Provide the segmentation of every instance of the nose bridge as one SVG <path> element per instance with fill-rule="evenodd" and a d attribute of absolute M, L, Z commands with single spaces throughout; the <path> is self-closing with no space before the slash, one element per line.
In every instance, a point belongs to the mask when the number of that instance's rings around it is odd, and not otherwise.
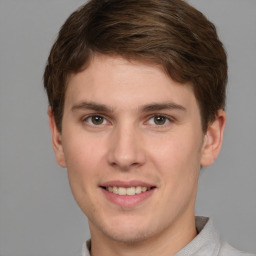
<path fill-rule="evenodd" d="M 142 144 L 141 146 L 140 133 L 138 127 L 132 123 L 128 121 L 119 124 L 113 130 L 111 138 L 111 144 L 109 152 L 109 161 L 111 165 L 118 166 L 123 169 L 127 169 L 132 166 L 137 166 L 142 165 L 145 160 L 145 156 Z"/>

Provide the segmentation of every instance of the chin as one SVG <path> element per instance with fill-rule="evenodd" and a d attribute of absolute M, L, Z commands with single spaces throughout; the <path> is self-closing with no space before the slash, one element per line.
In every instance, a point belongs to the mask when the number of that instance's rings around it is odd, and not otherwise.
<path fill-rule="evenodd" d="M 157 230 L 153 227 L 152 223 L 146 223 L 142 221 L 135 221 L 123 220 L 121 221 L 111 222 L 106 225 L 102 225 L 100 229 L 101 229 L 102 233 L 110 239 L 120 243 L 125 243 L 126 245 L 140 243 L 147 240 L 154 236 L 157 232 Z"/>
<path fill-rule="evenodd" d="M 122 243 L 129 244 L 133 244 L 140 243 L 146 240 L 152 236 L 151 232 L 148 230 L 137 229 L 139 228 L 137 227 L 138 228 L 133 228 L 133 230 L 113 230 L 107 234 L 106 235 L 111 239 L 117 242 Z"/>

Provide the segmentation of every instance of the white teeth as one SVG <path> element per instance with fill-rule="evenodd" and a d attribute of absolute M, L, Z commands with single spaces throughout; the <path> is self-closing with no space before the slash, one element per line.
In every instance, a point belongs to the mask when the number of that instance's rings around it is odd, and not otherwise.
<path fill-rule="evenodd" d="M 127 192 L 125 188 L 121 187 L 119 187 L 118 192 L 119 195 L 126 195 Z"/>
<path fill-rule="evenodd" d="M 139 185 L 138 188 L 137 186 L 135 190 L 136 194 L 140 194 L 142 191 L 142 189 Z"/>
<path fill-rule="evenodd" d="M 136 194 L 139 194 L 145 192 L 150 189 L 150 188 L 138 186 L 136 187 L 131 187 L 127 188 L 121 187 L 117 187 L 113 186 L 115 187 L 108 187 L 106 188 L 109 192 L 123 196 L 127 195 L 132 196 Z"/>
<path fill-rule="evenodd" d="M 144 192 L 148 189 L 146 187 L 142 187 L 142 192 Z"/>
<path fill-rule="evenodd" d="M 135 195 L 135 187 L 129 187 L 131 188 L 127 188 L 126 191 L 127 195 Z"/>
<path fill-rule="evenodd" d="M 118 194 L 118 188 L 117 187 L 113 187 L 113 193 Z"/>

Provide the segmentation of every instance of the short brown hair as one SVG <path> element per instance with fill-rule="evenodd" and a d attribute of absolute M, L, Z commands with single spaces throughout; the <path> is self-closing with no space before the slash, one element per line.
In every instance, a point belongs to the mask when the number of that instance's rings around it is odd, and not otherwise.
<path fill-rule="evenodd" d="M 94 53 L 109 55 L 118 55 L 127 58 L 149 61 L 161 65 L 169 76 L 174 80 L 181 83 L 191 82 L 192 86 L 201 111 L 202 127 L 205 132 L 209 123 L 214 120 L 218 109 L 224 109 L 227 78 L 227 65 L 226 54 L 222 44 L 218 38 L 215 27 L 203 14 L 182 0 L 91 0 L 72 14 L 66 21 L 62 27 L 50 53 L 44 75 L 44 83 L 57 127 L 61 132 L 61 128 L 66 88 L 69 75 L 81 71 L 88 65 L 91 58 Z"/>

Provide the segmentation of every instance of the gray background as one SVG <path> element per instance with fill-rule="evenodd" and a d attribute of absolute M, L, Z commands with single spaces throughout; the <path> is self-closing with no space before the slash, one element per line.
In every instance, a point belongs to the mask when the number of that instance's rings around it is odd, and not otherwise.
<path fill-rule="evenodd" d="M 60 27 L 69 14 L 84 2 L 80 0 L 0 0 L 0 161 L 0 256 L 70 256 L 79 251 L 83 241 L 89 237 L 89 233 L 86 220 L 73 199 L 68 184 L 66 170 L 57 166 L 51 145 L 46 112 L 47 102 L 42 83 L 43 70 L 51 46 Z M 214 165 L 202 172 L 199 189 L 196 214 L 201 215 L 212 216 L 223 238 L 241 249 L 256 252 L 256 169 L 255 165 L 256 153 L 256 43 L 256 0 L 190 0 L 189 2 L 202 11 L 216 24 L 220 36 L 226 47 L 229 57 L 229 75 L 227 111 L 228 117 L 223 148 L 220 156 Z"/>

